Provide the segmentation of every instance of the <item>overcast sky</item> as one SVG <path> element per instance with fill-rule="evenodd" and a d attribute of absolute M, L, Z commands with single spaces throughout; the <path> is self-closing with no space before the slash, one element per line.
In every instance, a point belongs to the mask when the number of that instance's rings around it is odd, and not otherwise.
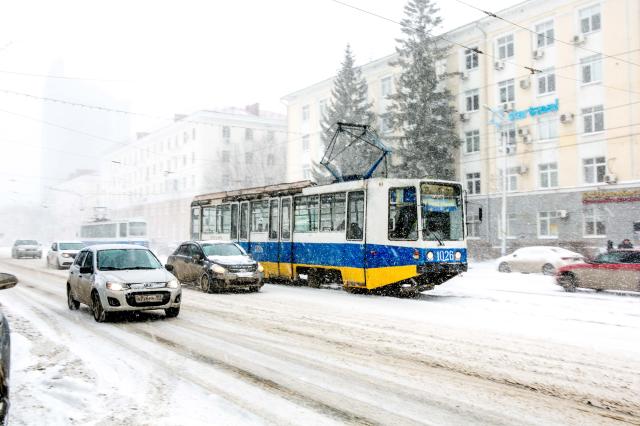
<path fill-rule="evenodd" d="M 122 0 L 98 1 L 80 0 L 35 1 L 4 1 L 0 9 L 0 143 L 3 152 L 0 182 L 2 199 L 22 200 L 30 195 L 18 195 L 13 192 L 32 193 L 40 171 L 38 146 L 42 133 L 42 101 L 20 97 L 2 92 L 8 90 L 42 96 L 45 78 L 5 73 L 9 71 L 33 74 L 51 74 L 53 62 L 64 63 L 64 69 L 55 70 L 56 75 L 89 79 L 81 84 L 94 84 L 113 100 L 128 103 L 131 110 L 163 116 L 260 102 L 263 108 L 285 113 L 282 96 L 332 76 L 338 69 L 346 43 L 351 43 L 358 65 L 394 52 L 395 37 L 400 36 L 399 26 L 341 5 L 331 0 L 142 1 Z M 480 13 L 453 0 L 439 2 L 444 31 L 480 18 Z M 345 2 L 398 21 L 402 18 L 405 1 L 391 0 L 345 0 Z M 486 0 L 482 7 L 498 11 L 517 2 L 513 0 Z M 164 123 L 133 121 L 132 132 L 150 130 Z M 83 103 L 82 94 L 70 90 L 69 99 Z M 57 80 L 67 88 L 74 80 Z M 62 110 L 75 107 L 59 105 Z"/>

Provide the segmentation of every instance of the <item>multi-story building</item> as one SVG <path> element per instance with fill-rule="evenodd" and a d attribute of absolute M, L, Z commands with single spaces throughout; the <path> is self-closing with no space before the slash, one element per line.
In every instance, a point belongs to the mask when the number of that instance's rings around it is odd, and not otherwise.
<path fill-rule="evenodd" d="M 444 38 L 453 42 L 447 61 L 438 67 L 452 74 L 445 83 L 455 96 L 459 113 L 459 132 L 463 142 L 458 155 L 457 174 L 468 192 L 470 246 L 485 254 L 497 249 L 504 235 L 510 248 L 534 244 L 559 244 L 587 252 L 605 246 L 608 239 L 617 243 L 624 238 L 633 238 L 640 244 L 640 3 L 632 0 L 611 1 L 555 0 L 540 2 L 529 0 L 498 13 L 502 20 L 488 17 L 448 32 Z M 309 134 L 309 152 L 316 156 L 319 145 L 319 110 L 330 100 L 331 79 L 288 95 L 289 130 Z M 360 67 L 369 87 L 369 95 L 378 113 L 385 111 L 385 95 L 391 93 L 398 70 L 388 65 L 392 55 Z M 306 170 L 290 160 L 289 169 L 291 177 L 299 177 Z M 501 224 L 501 213 L 503 185 L 506 191 L 507 220 Z M 292 144 L 290 150 L 298 155 L 306 147 L 302 144 Z M 490 110 L 504 112 L 504 119 L 497 119 Z M 478 222 L 479 206 L 483 208 L 484 221 Z M 384 137 L 385 122 L 379 122 Z"/>
<path fill-rule="evenodd" d="M 276 183 L 283 179 L 282 171 L 285 167 L 287 135 L 286 120 L 283 115 L 260 110 L 256 103 L 244 109 L 231 108 L 220 111 L 199 111 L 190 115 L 177 115 L 170 125 L 150 133 L 139 134 L 136 140 L 125 146 L 114 151 L 105 157 L 102 172 L 105 177 L 105 187 L 109 188 L 108 198 L 105 204 L 111 218 L 141 217 L 147 220 L 149 239 L 157 247 L 189 237 L 189 223 L 190 203 L 196 194 Z"/>

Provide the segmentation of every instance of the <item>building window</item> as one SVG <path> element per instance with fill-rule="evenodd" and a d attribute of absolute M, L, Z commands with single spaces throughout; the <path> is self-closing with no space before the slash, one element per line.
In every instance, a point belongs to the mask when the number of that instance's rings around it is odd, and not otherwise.
<path fill-rule="evenodd" d="M 252 164 L 253 162 L 253 153 L 249 152 L 246 152 L 245 155 L 245 164 Z"/>
<path fill-rule="evenodd" d="M 468 194 L 480 194 L 481 190 L 481 185 L 480 174 L 478 171 L 473 173 L 467 173 L 466 178 L 467 190 Z"/>
<path fill-rule="evenodd" d="M 228 126 L 223 126 L 222 129 L 222 137 L 228 141 L 229 138 L 230 140 L 230 127 Z"/>
<path fill-rule="evenodd" d="M 222 162 L 225 163 L 229 163 L 230 161 L 230 151 L 225 151 L 227 150 L 223 151 L 222 152 Z"/>
<path fill-rule="evenodd" d="M 506 229 L 503 229 L 502 225 L 502 218 L 500 215 L 498 218 L 498 227 L 499 237 L 502 236 L 501 232 L 504 232 L 504 235 L 508 238 L 515 238 L 513 230 L 516 229 L 517 223 L 517 215 L 514 213 L 508 213 L 507 216 Z"/>
<path fill-rule="evenodd" d="M 539 168 L 540 188 L 550 188 L 558 186 L 558 173 L 557 162 L 551 163 L 539 164 Z"/>
<path fill-rule="evenodd" d="M 465 57 L 465 69 L 467 70 L 471 70 L 479 67 L 479 60 L 477 51 L 477 47 L 474 48 L 470 49 L 465 49 L 464 53 Z"/>
<path fill-rule="evenodd" d="M 512 123 L 505 128 L 501 131 L 500 135 L 501 141 L 500 139 L 501 146 L 506 154 L 515 154 L 517 146 L 516 133 L 516 129 L 515 124 Z"/>
<path fill-rule="evenodd" d="M 302 108 L 302 121 L 308 121 L 310 117 L 310 109 L 309 105 L 304 105 Z"/>
<path fill-rule="evenodd" d="M 551 94 L 551 93 L 555 92 L 556 88 L 556 83 L 555 74 L 553 70 L 548 70 L 543 73 L 539 74 L 537 78 L 537 86 L 539 95 Z"/>
<path fill-rule="evenodd" d="M 542 116 L 537 119 L 538 132 L 538 136 L 539 140 L 549 140 L 557 138 L 558 130 L 558 120 L 557 115 L 554 114 Z"/>
<path fill-rule="evenodd" d="M 606 167 L 606 160 L 604 156 L 600 156 L 602 157 L 598 157 L 583 159 L 583 170 L 584 182 L 588 184 L 601 183 L 605 181 Z"/>
<path fill-rule="evenodd" d="M 591 133 L 604 131 L 604 116 L 603 105 L 596 106 L 582 109 L 583 123 L 583 127 L 584 133 Z"/>
<path fill-rule="evenodd" d="M 536 42 L 537 48 L 542 48 L 546 46 L 554 45 L 554 28 L 553 21 L 548 21 L 543 23 L 542 23 L 535 26 L 536 38 Z"/>
<path fill-rule="evenodd" d="M 547 211 L 545 212 L 538 212 L 538 233 L 539 237 L 544 238 L 558 238 L 558 222 L 559 216 L 558 212 L 554 211 Z"/>
<path fill-rule="evenodd" d="M 479 219 L 479 215 L 471 213 L 467 215 L 468 219 L 467 227 L 468 231 L 468 237 L 475 238 L 480 238 L 480 225 L 481 223 Z"/>
<path fill-rule="evenodd" d="M 509 192 L 517 191 L 518 187 L 518 179 L 520 168 L 517 167 L 507 168 L 507 173 L 506 180 L 507 186 L 506 190 Z M 503 175 L 503 168 L 500 171 L 500 186 L 501 190 L 504 182 Z"/>
<path fill-rule="evenodd" d="M 381 79 L 381 94 L 383 98 L 391 94 L 392 90 L 392 80 L 390 76 Z"/>
<path fill-rule="evenodd" d="M 603 218 L 595 207 L 590 207 L 585 209 L 583 213 L 584 227 L 584 236 L 587 237 L 606 236 L 606 227 Z"/>
<path fill-rule="evenodd" d="M 465 139 L 466 153 L 480 152 L 480 137 L 479 130 L 473 130 L 471 131 L 465 132 Z"/>
<path fill-rule="evenodd" d="M 479 89 L 476 89 L 465 92 L 466 111 L 469 112 L 475 111 L 479 110 L 480 107 L 479 102 Z"/>
<path fill-rule="evenodd" d="M 392 131 L 392 125 L 391 116 L 388 114 L 382 114 L 380 118 L 380 129 L 381 133 L 387 133 L 391 131 Z"/>
<path fill-rule="evenodd" d="M 327 110 L 328 103 L 329 102 L 325 99 L 319 101 L 319 105 L 320 119 L 321 121 L 323 119 L 325 115 Z"/>
<path fill-rule="evenodd" d="M 582 33 L 584 34 L 600 30 L 601 28 L 601 22 L 600 5 L 594 5 L 594 6 L 580 10 L 579 14 L 580 20 L 580 28 Z"/>
<path fill-rule="evenodd" d="M 600 54 L 596 54 L 591 56 L 580 59 L 581 80 L 583 84 L 599 82 L 602 80 L 602 62 Z"/>
<path fill-rule="evenodd" d="M 245 131 L 245 140 L 250 141 L 254 140 L 253 139 L 253 129 L 249 128 L 246 128 Z"/>
<path fill-rule="evenodd" d="M 515 96 L 514 79 L 502 81 L 498 83 L 499 95 L 499 103 L 513 102 L 515 100 Z"/>
<path fill-rule="evenodd" d="M 508 59 L 514 57 L 514 46 L 513 35 L 508 35 L 497 39 L 497 44 L 498 58 L 502 60 Z"/>
<path fill-rule="evenodd" d="M 310 148 L 310 139 L 309 135 L 304 135 L 302 138 L 302 148 L 303 152 L 309 152 Z"/>

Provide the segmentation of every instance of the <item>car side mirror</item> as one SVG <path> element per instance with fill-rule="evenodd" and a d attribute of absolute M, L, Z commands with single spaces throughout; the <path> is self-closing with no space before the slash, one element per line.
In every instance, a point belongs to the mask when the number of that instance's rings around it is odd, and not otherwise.
<path fill-rule="evenodd" d="M 79 273 L 82 274 L 89 274 L 93 273 L 93 267 L 89 266 L 81 266 L 80 269 Z"/>
<path fill-rule="evenodd" d="M 14 287 L 18 282 L 18 281 L 17 277 L 11 274 L 5 273 L 0 273 L 0 290 Z"/>
<path fill-rule="evenodd" d="M 174 266 L 170 264 L 165 264 L 164 266 L 167 271 L 172 272 L 174 270 Z"/>

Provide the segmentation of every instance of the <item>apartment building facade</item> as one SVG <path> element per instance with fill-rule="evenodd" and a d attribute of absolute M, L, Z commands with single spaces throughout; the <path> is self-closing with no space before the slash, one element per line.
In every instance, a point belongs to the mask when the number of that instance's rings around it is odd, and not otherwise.
<path fill-rule="evenodd" d="M 455 96 L 459 113 L 458 128 L 463 142 L 458 154 L 457 174 L 468 193 L 470 246 L 475 253 L 495 253 L 504 235 L 510 248 L 527 245 L 561 245 L 590 253 L 605 246 L 609 239 L 617 243 L 624 238 L 632 238 L 640 245 L 640 3 L 632 0 L 612 1 L 556 0 L 537 2 L 529 0 L 498 13 L 504 20 L 488 17 L 448 32 L 444 37 L 455 42 L 445 63 L 439 64 L 440 70 L 453 74 L 444 82 Z M 289 128 L 308 134 L 311 141 L 319 130 L 319 112 L 330 97 L 332 80 L 326 80 L 285 97 L 289 107 Z M 361 66 L 362 73 L 369 85 L 369 93 L 378 114 L 386 109 L 384 96 L 393 91 L 398 70 L 388 65 L 393 55 Z M 502 224 L 501 213 L 503 185 L 506 190 L 507 220 Z M 304 174 L 304 170 L 289 162 L 292 177 Z M 383 139 L 387 128 L 381 120 L 379 125 Z M 304 150 L 304 146 L 292 144 L 291 150 Z M 478 221 L 479 207 L 483 209 L 483 222 Z"/>
<path fill-rule="evenodd" d="M 172 124 L 148 134 L 140 134 L 136 140 L 105 157 L 102 167 L 104 186 L 109 188 L 105 203 L 110 218 L 142 217 L 148 222 L 148 234 L 152 245 L 160 249 L 171 243 L 189 238 L 189 226 L 190 204 L 196 194 L 276 183 L 282 180 L 282 171 L 285 167 L 287 135 L 286 119 L 283 115 L 260 110 L 256 103 L 244 109 L 230 108 L 219 111 L 199 111 L 189 115 L 177 115 Z"/>

